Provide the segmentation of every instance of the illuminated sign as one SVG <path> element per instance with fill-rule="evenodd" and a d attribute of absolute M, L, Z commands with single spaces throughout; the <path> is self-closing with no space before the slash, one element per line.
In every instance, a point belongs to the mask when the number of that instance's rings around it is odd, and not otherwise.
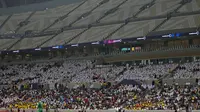
<path fill-rule="evenodd" d="M 42 50 L 40 49 L 42 48 L 38 48 L 34 50 L 39 51 Z"/>
<path fill-rule="evenodd" d="M 136 39 L 138 40 L 146 40 L 146 35 L 145 37 L 139 38 Z"/>
<path fill-rule="evenodd" d="M 199 35 L 200 33 L 198 30 L 197 32 L 189 33 L 189 35 Z"/>
<path fill-rule="evenodd" d="M 135 51 L 135 47 L 132 47 L 132 51 Z"/>
<path fill-rule="evenodd" d="M 141 50 L 141 47 L 135 47 L 135 50 Z"/>
<path fill-rule="evenodd" d="M 140 41 L 149 39 L 154 41 L 157 40 L 155 41 L 162 40 L 164 38 L 181 38 L 183 36 L 195 36 L 200 35 L 200 31 L 199 31 L 193 30 L 195 31 L 187 32 L 171 32 L 171 34 L 163 34 L 148 36 L 141 37 L 129 38 L 118 39 L 114 40 L 115 39 L 99 41 L 87 43 L 81 43 L 70 45 L 72 44 L 68 45 L 52 46 L 48 47 L 47 46 L 48 50 L 55 49 L 59 49 L 66 48 L 66 50 L 68 46 L 76 47 L 81 46 L 87 46 L 89 44 L 96 45 L 100 44 L 104 45 L 109 44 L 119 43 L 123 42 L 124 44 L 127 43 L 132 43 L 134 44 Z M 1 38 L 6 38 L 4 37 L 12 38 L 12 34 L 11 36 L 9 35 L 0 35 Z M 31 49 L 25 49 L 21 51 L 20 50 L 10 51 L 11 52 L 16 53 L 21 52 L 25 50 L 29 50 Z M 134 51 L 138 49 L 141 49 L 141 46 L 140 48 L 135 47 L 131 47 L 130 50 Z M 33 49 L 30 50 L 40 51 L 43 50 L 43 48 L 33 48 Z M 3 49 L 3 51 L 7 51 L 7 49 Z M 19 37 L 16 35 L 14 35 L 14 37 Z M 129 50 L 128 48 L 126 49 L 122 49 L 125 50 Z M 44 50 L 45 49 L 47 48 L 44 48 Z"/>
<path fill-rule="evenodd" d="M 122 42 L 122 39 L 117 39 L 119 40 L 106 40 L 105 39 L 104 44 L 109 44 L 118 43 Z"/>
<path fill-rule="evenodd" d="M 161 37 L 165 38 L 169 38 L 174 37 L 176 36 L 174 34 L 170 34 L 168 35 L 164 35 Z"/>
<path fill-rule="evenodd" d="M 93 42 L 92 45 L 96 45 L 101 43 L 99 41 L 97 42 Z"/>
<path fill-rule="evenodd" d="M 122 48 L 121 51 L 130 51 L 130 48 Z"/>
<path fill-rule="evenodd" d="M 17 51 L 13 51 L 13 53 L 19 53 L 19 50 L 15 50 Z"/>
<path fill-rule="evenodd" d="M 181 33 L 176 33 L 176 37 L 180 37 L 181 35 Z"/>
<path fill-rule="evenodd" d="M 58 46 L 56 46 L 54 47 L 51 48 L 57 49 L 60 47 Z"/>
<path fill-rule="evenodd" d="M 70 46 L 75 47 L 79 46 L 79 44 L 75 44 Z"/>
<path fill-rule="evenodd" d="M 113 40 L 113 43 L 118 43 L 123 41 L 120 39 L 118 40 Z"/>
<path fill-rule="evenodd" d="M 51 48 L 55 49 L 61 49 L 65 47 L 63 46 L 55 46 Z"/>

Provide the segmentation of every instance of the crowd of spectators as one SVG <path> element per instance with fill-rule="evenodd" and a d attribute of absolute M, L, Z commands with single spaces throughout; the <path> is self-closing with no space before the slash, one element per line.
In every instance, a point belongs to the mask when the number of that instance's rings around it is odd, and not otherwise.
<path fill-rule="evenodd" d="M 109 80 L 116 81 L 121 81 L 125 79 L 138 80 L 146 80 L 151 79 L 153 80 L 158 79 L 174 71 L 173 74 L 173 78 L 177 79 L 178 78 L 200 78 L 200 63 L 199 61 L 180 64 L 173 64 L 175 63 L 167 64 L 163 64 L 161 63 L 157 65 L 152 64 L 148 65 L 142 65 L 134 66 L 136 65 L 120 66 L 113 65 L 109 66 L 103 66 L 99 67 L 95 65 L 95 63 L 89 60 L 67 60 L 69 61 L 59 62 L 60 61 L 56 62 L 34 63 L 16 64 L 5 65 L 1 65 L 0 68 L 0 78 L 1 76 L 0 82 L 1 84 L 8 83 L 15 81 L 20 82 L 18 81 L 22 80 L 26 81 L 27 80 L 32 83 L 39 83 L 37 82 L 48 84 L 54 84 L 58 82 L 72 82 L 76 83 L 89 82 L 101 82 Z"/>
<path fill-rule="evenodd" d="M 57 62 L 39 63 L 32 63 L 24 64 L 6 65 L 2 65 L 0 69 L 0 78 L 1 76 L 0 82 L 6 83 L 10 83 L 14 81 L 20 82 L 19 81 L 19 80 L 23 80 L 23 81 L 27 80 L 32 83 L 39 83 L 37 82 L 43 83 L 54 84 L 54 83 L 62 81 L 63 79 L 66 81 L 70 80 L 73 76 L 77 74 L 82 70 L 86 69 L 87 67 L 91 66 L 91 61 L 87 61 L 85 60 L 79 61 L 71 60 L 69 61 L 61 62 Z"/>
<path fill-rule="evenodd" d="M 0 65 L 0 78 L 1 85 L 6 85 L 12 84 L 7 88 L 0 88 L 0 108 L 4 107 L 17 108 L 36 108 L 36 104 L 39 102 L 43 102 L 44 106 L 52 109 L 56 108 L 65 109 L 104 109 L 125 108 L 131 110 L 160 110 L 173 109 L 175 105 L 178 108 L 182 107 L 187 104 L 191 105 L 193 109 L 200 109 L 200 87 L 196 85 L 197 86 L 184 86 L 184 87 L 176 85 L 170 86 L 165 85 L 161 86 L 149 85 L 143 84 L 140 86 L 137 84 L 128 84 L 130 85 L 120 84 L 116 83 L 108 85 L 103 85 L 108 81 L 115 81 L 119 82 L 125 79 L 135 80 L 139 80 L 158 79 L 165 75 L 169 73 L 174 73 L 174 78 L 193 78 L 191 77 L 199 78 L 199 70 L 200 62 L 194 62 L 179 64 L 170 64 L 148 65 L 133 66 L 129 65 L 125 66 L 117 66 L 113 65 L 105 66 L 95 66 L 94 62 L 87 60 L 70 60 L 62 62 L 34 63 Z M 71 82 L 75 83 L 94 82 L 101 82 L 102 84 L 100 88 L 88 88 L 84 85 L 74 88 L 69 88 L 66 86 L 61 86 L 61 88 L 47 88 L 41 87 L 33 89 L 33 85 L 28 85 L 31 84 L 38 83 L 43 85 L 48 84 L 52 84 L 52 86 L 61 82 Z M 24 89 L 19 89 L 20 84 L 24 84 Z"/>
<path fill-rule="evenodd" d="M 98 67 L 91 61 L 86 60 L 80 61 L 70 60 L 72 61 L 59 62 L 37 63 L 22 64 L 8 65 L 4 65 L 0 67 L 0 75 L 1 77 L 0 82 L 6 83 L 10 83 L 14 81 L 18 81 L 19 82 L 21 80 L 25 81 L 27 80 L 32 83 L 39 83 L 37 82 L 48 84 L 54 84 L 58 82 L 63 82 L 61 81 L 78 83 L 87 82 L 101 82 L 109 80 L 116 81 L 121 81 L 124 79 L 138 79 L 136 80 L 156 79 L 160 77 L 169 73 L 170 69 L 177 65 L 175 64 L 165 64 L 155 65 L 133 66 L 115 66 L 117 65 Z"/>
<path fill-rule="evenodd" d="M 177 64 L 161 64 L 157 65 L 151 65 L 139 66 L 135 66 L 128 68 L 128 70 L 124 72 L 124 75 L 122 75 L 116 79 L 119 81 L 120 81 L 124 79 L 128 79 L 141 80 L 156 79 L 157 79 L 163 76 L 164 75 L 168 74 L 172 68 L 175 68 L 173 67 L 177 66 Z"/>
<path fill-rule="evenodd" d="M 181 64 L 178 66 L 174 74 L 174 77 L 173 78 L 177 79 L 177 78 L 181 79 L 180 78 L 184 79 L 183 78 L 185 79 L 190 78 L 200 78 L 200 63 L 198 60 L 197 62 L 193 62 Z"/>
<path fill-rule="evenodd" d="M 75 82 L 91 82 L 95 81 L 102 82 L 108 79 L 108 80 L 113 79 L 122 71 L 123 71 L 124 67 L 122 66 L 116 67 L 118 66 L 115 66 L 111 67 L 101 67 L 93 68 L 89 68 L 79 73 L 77 73 L 79 74 L 75 76 L 77 77 L 73 77 L 72 81 Z"/>
<path fill-rule="evenodd" d="M 183 87 L 177 86 L 164 86 L 160 88 L 156 87 L 149 87 L 148 85 L 142 86 L 146 89 L 142 89 L 136 85 L 135 86 L 131 85 L 115 85 L 108 87 L 103 87 L 100 89 L 90 89 L 83 86 L 75 89 L 66 89 L 58 91 L 54 90 L 27 90 L 21 91 L 9 89 L 4 89 L 0 91 L 0 108 L 4 107 L 9 108 L 25 108 L 23 109 L 31 108 L 35 109 L 38 102 L 42 102 L 44 107 L 43 108 L 47 107 L 51 109 L 59 108 L 60 109 L 109 109 L 122 108 L 130 110 L 173 110 L 175 105 L 177 109 L 178 108 L 184 108 L 187 103 L 191 105 L 193 109 L 200 109 L 200 88 L 197 86 L 187 86 Z"/>

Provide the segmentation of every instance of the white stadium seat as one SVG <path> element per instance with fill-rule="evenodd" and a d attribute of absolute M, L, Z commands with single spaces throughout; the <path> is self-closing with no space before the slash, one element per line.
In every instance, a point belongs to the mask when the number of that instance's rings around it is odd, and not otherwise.
<path fill-rule="evenodd" d="M 163 19 L 156 19 L 158 20 L 154 20 L 142 21 L 132 22 L 123 27 L 111 36 L 110 39 L 116 39 L 127 38 L 131 38 L 143 36 L 146 36 L 147 33 L 151 31 L 152 31 L 153 28 L 163 21 Z"/>
<path fill-rule="evenodd" d="M 178 12 L 186 12 L 199 11 L 200 9 L 200 1 L 198 0 L 192 0 L 191 3 L 189 3 L 185 5 L 180 9 L 179 10 Z"/>
<path fill-rule="evenodd" d="M 158 29 L 157 31 L 171 30 L 180 29 L 191 28 L 195 28 L 199 26 L 200 24 L 200 15 L 191 15 L 193 16 L 188 16 L 174 17 L 169 20 Z"/>
<path fill-rule="evenodd" d="M 7 18 L 9 16 L 5 15 L 7 16 L 0 16 L 0 27 L 2 25 Z M 2 34 L 3 30 L 2 32 L 2 28 L 0 28 L 0 34 Z"/>
<path fill-rule="evenodd" d="M 0 50 L 5 50 L 11 46 L 13 44 L 19 40 L 17 39 L 0 39 Z"/>
<path fill-rule="evenodd" d="M 141 13 L 137 16 L 140 17 L 148 17 L 161 15 L 165 15 L 170 12 L 177 8 L 180 4 L 179 4 L 181 0 L 156 0 L 156 3 L 151 7 L 146 9 Z"/>
<path fill-rule="evenodd" d="M 50 36 L 45 36 L 41 37 L 29 38 L 25 38 L 23 39 L 18 43 L 11 48 L 11 50 L 16 50 L 25 49 L 36 48 L 36 47 L 44 42 L 50 38 Z"/>
<path fill-rule="evenodd" d="M 107 16 L 101 20 L 101 23 L 103 23 L 117 21 L 124 20 L 128 18 L 133 16 L 134 14 L 138 12 L 141 7 L 148 3 L 150 3 L 151 0 L 141 0 L 143 1 L 139 0 L 128 0 L 125 4 L 121 5 L 117 11 Z"/>
<path fill-rule="evenodd" d="M 73 26 L 79 26 L 91 24 L 97 22 L 95 21 L 104 15 L 104 13 L 108 10 L 104 9 L 106 10 L 102 10 L 96 11 L 92 13 L 86 17 L 85 17 L 81 19 L 75 23 L 74 24 Z"/>
<path fill-rule="evenodd" d="M 106 3 L 98 6 L 101 0 L 89 0 L 73 4 L 60 6 L 52 9 L 47 9 L 43 11 L 39 11 L 35 12 L 28 21 L 28 24 L 23 26 L 19 29 L 18 33 L 23 33 L 29 30 L 37 31 L 41 31 L 46 28 L 50 25 L 56 20 L 64 15 L 69 14 L 64 20 L 59 21 L 54 25 L 46 30 L 52 30 L 59 29 L 70 24 L 83 14 L 91 10 L 96 7 L 98 7 L 89 14 L 89 15 L 75 22 L 71 27 L 85 26 L 96 22 L 100 17 L 104 16 L 104 13 L 120 4 L 124 0 L 110 0 Z M 82 34 L 77 37 L 73 39 L 71 39 L 84 30 L 84 28 L 82 29 L 65 31 L 55 37 L 49 41 L 45 42 L 42 47 L 52 46 L 66 44 L 64 43 L 69 42 L 68 44 L 84 43 L 86 42 L 101 41 L 114 31 L 122 25 L 120 24 L 116 24 L 112 25 L 96 26 L 91 28 Z M 148 20 L 131 22 L 126 25 L 108 37 L 108 39 L 116 39 L 137 37 L 144 36 L 150 32 L 165 19 Z M 123 4 L 115 11 L 107 15 L 99 21 L 102 23 L 108 23 L 118 21 L 122 21 L 132 16 L 139 11 L 142 6 L 151 2 L 153 0 L 128 0 Z M 165 23 L 157 29 L 157 31 L 170 30 L 176 29 L 191 28 L 199 27 L 200 23 L 200 15 L 191 15 L 193 16 L 188 16 L 172 17 Z M 154 5 L 151 7 L 146 9 L 139 14 L 136 18 L 164 15 L 172 11 L 182 4 L 179 3 L 182 0 L 156 0 Z M 0 30 L 0 34 L 7 33 L 12 33 L 19 27 L 19 23 L 23 21 L 30 16 L 31 12 L 26 13 L 14 14 L 4 25 Z M 192 0 L 192 2 L 185 5 L 177 11 L 179 12 L 185 12 L 198 11 L 200 5 L 198 0 Z M 29 44 L 32 40 L 36 40 L 43 37 L 39 37 L 35 39 L 26 38 L 21 41 L 11 49 L 23 49 L 37 46 L 40 44 L 34 45 Z M 4 22 L 8 16 L 0 16 L 0 25 Z M 49 37 L 44 37 L 44 40 L 48 40 L 51 36 Z M 74 11 L 71 10 L 77 7 Z M 81 5 L 79 4 L 84 3 Z M 68 12 L 73 11 L 70 13 Z"/>
<path fill-rule="evenodd" d="M 29 24 L 21 28 L 20 31 L 21 32 L 28 31 L 26 30 L 40 31 L 47 27 L 51 24 L 57 19 L 66 14 L 70 11 L 75 7 L 78 5 L 76 4 L 71 4 L 73 5 L 68 5 L 64 7 L 60 8 L 60 6 L 57 11 L 57 8 L 52 9 L 50 10 L 38 11 L 28 20 L 29 22 Z"/>
<path fill-rule="evenodd" d="M 20 22 L 24 22 L 23 21 L 27 19 L 25 18 L 28 18 L 31 13 L 32 12 L 26 12 L 28 13 L 24 13 L 16 14 L 12 15 L 10 19 L 8 20 L 0 31 L 0 33 L 6 33 L 11 31 L 14 32 L 19 26 Z"/>
<path fill-rule="evenodd" d="M 79 33 L 83 31 L 85 29 L 79 29 L 77 30 L 72 30 L 66 31 L 58 35 L 43 45 L 41 46 L 43 47 L 45 47 L 54 46 L 66 44 L 64 43 L 68 41 L 71 39 Z"/>
<path fill-rule="evenodd" d="M 92 28 L 88 30 L 84 33 L 70 42 L 70 44 L 84 43 L 87 42 L 100 41 L 107 36 L 112 32 L 117 29 L 120 25 L 121 24 L 116 24 L 118 25 L 109 25 L 97 27 L 92 27 Z"/>
<path fill-rule="evenodd" d="M 61 27 L 67 26 L 74 21 L 83 14 L 91 10 L 92 10 L 92 8 L 96 7 L 100 1 L 101 0 L 89 0 L 87 1 L 82 5 L 75 10 L 67 16 L 64 20 L 60 21 L 56 24 L 52 26 L 49 30 L 54 29 L 63 28 Z"/>

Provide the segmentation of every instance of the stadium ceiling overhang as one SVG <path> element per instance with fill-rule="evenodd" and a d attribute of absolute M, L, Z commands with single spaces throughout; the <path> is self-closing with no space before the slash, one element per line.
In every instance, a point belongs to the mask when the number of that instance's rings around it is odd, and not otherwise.
<path fill-rule="evenodd" d="M 135 43 L 141 41 L 151 40 L 155 40 L 172 39 L 180 39 L 186 37 L 190 37 L 199 36 L 200 34 L 200 30 L 193 30 L 195 31 L 181 32 L 165 33 L 157 35 L 144 36 L 131 38 L 127 38 L 111 40 L 96 41 L 92 42 L 82 43 L 73 44 L 65 45 L 60 45 L 47 47 L 37 48 L 28 49 L 16 50 L 7 51 L 6 49 L 2 51 L 0 51 L 3 54 L 13 53 L 26 52 L 26 53 L 34 51 L 53 50 L 64 49 L 82 46 L 97 45 L 109 45 L 119 43 Z"/>

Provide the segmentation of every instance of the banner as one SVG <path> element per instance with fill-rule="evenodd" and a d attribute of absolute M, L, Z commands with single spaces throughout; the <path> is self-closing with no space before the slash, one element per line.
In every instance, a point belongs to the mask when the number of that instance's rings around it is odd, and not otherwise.
<path fill-rule="evenodd" d="M 0 112 L 10 112 L 7 110 L 2 110 L 4 109 L 0 110 Z"/>

